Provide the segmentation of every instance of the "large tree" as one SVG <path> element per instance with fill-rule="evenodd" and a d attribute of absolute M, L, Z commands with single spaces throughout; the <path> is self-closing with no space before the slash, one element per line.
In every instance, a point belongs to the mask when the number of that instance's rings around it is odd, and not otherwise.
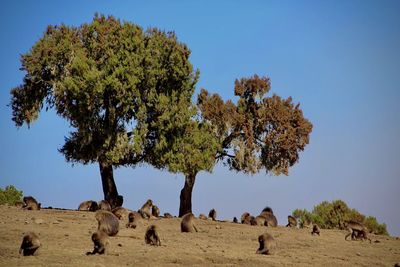
<path fill-rule="evenodd" d="M 199 111 L 198 125 L 202 125 L 202 131 L 191 131 L 182 138 L 176 137 L 173 156 L 168 159 L 170 171 L 181 172 L 185 175 L 185 185 L 181 192 L 179 215 L 182 216 L 186 213 L 192 211 L 192 192 L 197 173 L 203 170 L 210 171 L 219 160 L 233 170 L 254 174 L 263 169 L 268 173 L 277 174 L 288 174 L 289 167 L 293 166 L 299 159 L 299 154 L 309 142 L 309 136 L 312 130 L 312 124 L 304 117 L 299 105 L 293 103 L 291 98 L 283 99 L 277 95 L 267 96 L 270 89 L 270 78 L 255 76 L 236 80 L 234 90 L 238 100 L 236 104 L 230 100 L 224 102 L 218 94 L 209 94 L 206 90 L 202 89 L 198 97 L 197 104 Z"/>
<path fill-rule="evenodd" d="M 59 150 L 69 162 L 90 163 L 98 163 L 99 165 L 105 199 L 113 206 L 122 205 L 122 198 L 118 193 L 113 175 L 113 167 L 134 165 L 143 161 L 156 162 L 157 155 L 154 151 L 167 151 L 168 136 L 186 123 L 191 114 L 191 101 L 198 75 L 193 69 L 189 59 L 190 51 L 186 45 L 178 41 L 174 33 L 166 33 L 154 28 L 145 31 L 137 25 L 96 14 L 92 22 L 78 27 L 62 26 L 49 26 L 40 40 L 35 43 L 28 53 L 21 56 L 22 70 L 26 72 L 22 85 L 11 90 L 12 98 L 13 120 L 18 127 L 25 123 L 29 126 L 38 116 L 43 107 L 55 109 L 58 115 L 69 121 L 72 131 L 65 139 L 65 144 Z"/>

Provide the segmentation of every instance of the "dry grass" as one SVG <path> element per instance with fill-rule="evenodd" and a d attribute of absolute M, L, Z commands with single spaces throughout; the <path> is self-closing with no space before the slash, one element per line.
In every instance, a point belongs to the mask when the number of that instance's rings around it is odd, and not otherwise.
<path fill-rule="evenodd" d="M 321 236 L 311 236 L 310 229 L 291 229 L 283 227 L 271 228 L 244 225 L 227 222 L 219 222 L 196 220 L 196 224 L 199 229 L 199 233 L 180 233 L 180 218 L 156 219 L 144 222 L 135 229 L 128 229 L 124 227 L 126 222 L 121 222 L 121 229 L 117 236 L 110 238 L 111 242 L 106 255 L 85 256 L 85 253 L 92 250 L 91 234 L 96 230 L 97 224 L 94 218 L 94 213 L 86 212 L 55 210 L 25 211 L 14 207 L 0 206 L 0 266 L 153 266 L 262 266 L 356 266 L 393 266 L 396 262 L 400 262 L 400 240 L 392 237 L 371 236 L 373 243 L 358 241 L 344 241 L 345 231 L 331 230 L 321 230 Z M 27 257 L 19 256 L 18 251 L 23 233 L 29 231 L 38 233 L 43 246 L 38 250 L 36 256 Z M 257 236 L 267 230 L 277 241 L 277 249 L 273 255 L 259 255 L 254 253 L 258 247 Z M 145 230 L 150 223 L 158 226 L 162 247 L 147 246 L 144 241 Z"/>

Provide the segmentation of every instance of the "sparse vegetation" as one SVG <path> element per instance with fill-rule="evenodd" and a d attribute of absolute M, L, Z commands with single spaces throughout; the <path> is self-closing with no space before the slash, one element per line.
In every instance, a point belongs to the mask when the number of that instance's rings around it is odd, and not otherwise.
<path fill-rule="evenodd" d="M 15 205 L 17 202 L 22 200 L 23 192 L 16 189 L 13 185 L 8 185 L 10 186 L 6 186 L 5 189 L 0 188 L 0 204 L 4 204 Z"/>
<path fill-rule="evenodd" d="M 371 216 L 367 217 L 359 212 L 355 208 L 351 209 L 344 201 L 340 200 L 335 200 L 331 202 L 324 201 L 319 204 L 315 206 L 311 212 L 304 209 L 297 209 L 292 212 L 292 215 L 299 220 L 300 227 L 303 227 L 311 223 L 315 223 L 319 225 L 322 229 L 345 229 L 344 223 L 347 221 L 354 221 L 362 223 L 366 226 L 371 233 L 382 235 L 388 235 L 385 223 L 379 224 L 376 218 Z"/>

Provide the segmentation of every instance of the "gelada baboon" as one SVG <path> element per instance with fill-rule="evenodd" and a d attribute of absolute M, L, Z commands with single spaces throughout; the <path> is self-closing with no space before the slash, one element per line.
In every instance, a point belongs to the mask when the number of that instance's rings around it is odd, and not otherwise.
<path fill-rule="evenodd" d="M 233 223 L 238 223 L 238 220 L 235 216 L 233 219 Z"/>
<path fill-rule="evenodd" d="M 241 217 L 241 223 L 244 224 L 251 224 L 251 216 L 248 212 L 244 212 Z"/>
<path fill-rule="evenodd" d="M 352 240 L 360 238 L 361 240 L 365 239 L 369 240 L 370 244 L 372 242 L 370 238 L 368 236 L 368 232 L 366 227 L 362 224 L 358 222 L 353 221 L 349 221 L 345 223 L 345 225 L 349 232 L 345 237 L 345 239 L 346 241 L 348 237 L 351 236 Z"/>
<path fill-rule="evenodd" d="M 313 226 L 311 234 L 314 235 L 320 235 L 320 230 L 317 224 L 313 224 Z"/>
<path fill-rule="evenodd" d="M 90 211 L 94 212 L 94 211 L 98 210 L 98 206 L 97 202 L 90 200 L 89 201 L 85 201 L 80 204 L 78 208 L 79 211 Z"/>
<path fill-rule="evenodd" d="M 217 214 L 216 210 L 215 209 L 211 209 L 208 216 L 210 218 L 214 221 L 216 220 Z"/>
<path fill-rule="evenodd" d="M 126 226 L 128 228 L 133 228 L 135 229 L 138 225 L 138 224 L 142 219 L 142 217 L 139 212 L 130 212 L 128 216 L 128 222 Z"/>
<path fill-rule="evenodd" d="M 22 252 L 23 256 L 30 256 L 34 254 L 37 249 L 41 246 L 41 244 L 38 237 L 35 233 L 31 232 L 28 232 L 28 233 L 24 235 L 19 251 L 20 255 Z"/>
<path fill-rule="evenodd" d="M 194 231 L 198 232 L 198 231 L 194 223 L 194 220 L 195 216 L 191 213 L 187 213 L 182 217 L 181 226 L 181 232 L 194 232 Z"/>
<path fill-rule="evenodd" d="M 173 218 L 173 216 L 169 213 L 164 213 L 164 218 Z"/>
<path fill-rule="evenodd" d="M 265 215 L 261 215 L 265 217 L 265 226 L 272 227 L 277 227 L 278 224 L 275 215 L 271 214 L 263 214 Z"/>
<path fill-rule="evenodd" d="M 256 226 L 262 226 L 266 225 L 266 217 L 261 215 L 260 215 L 256 217 L 250 216 L 251 220 L 250 218 L 250 224 Z"/>
<path fill-rule="evenodd" d="M 117 217 L 112 213 L 108 211 L 98 210 L 96 213 L 95 217 L 98 222 L 98 230 L 102 231 L 105 233 L 109 236 L 114 236 L 118 233 L 119 229 L 119 221 Z"/>
<path fill-rule="evenodd" d="M 203 220 L 207 220 L 208 219 L 206 215 L 201 213 L 199 216 L 199 219 Z"/>
<path fill-rule="evenodd" d="M 23 204 L 24 202 L 23 209 L 30 210 L 40 210 L 41 206 L 41 203 L 38 203 L 36 199 L 31 196 L 25 196 L 23 199 Z"/>
<path fill-rule="evenodd" d="M 103 210 L 109 211 L 113 210 L 111 208 L 111 206 L 108 201 L 104 200 L 102 200 L 98 202 L 98 209 Z"/>
<path fill-rule="evenodd" d="M 156 246 L 161 246 L 161 242 L 157 231 L 157 227 L 154 225 L 150 225 L 147 229 L 145 235 L 145 240 L 146 244 L 148 244 Z"/>
<path fill-rule="evenodd" d="M 157 218 L 159 217 L 160 213 L 160 209 L 155 205 L 153 205 L 151 209 L 152 213 L 152 217 L 153 216 Z"/>
<path fill-rule="evenodd" d="M 288 225 L 287 223 L 286 227 L 297 227 L 297 219 L 294 217 L 290 215 L 288 217 Z"/>
<path fill-rule="evenodd" d="M 113 209 L 112 210 L 111 212 L 120 220 L 126 220 L 127 216 L 128 218 L 129 211 L 128 209 L 121 207 L 117 207 Z"/>
<path fill-rule="evenodd" d="M 86 255 L 103 254 L 105 253 L 106 247 L 107 247 L 109 243 L 108 236 L 105 232 L 99 230 L 98 232 L 93 233 L 91 238 L 93 242 L 94 246 L 94 248 L 92 252 L 87 252 Z"/>
<path fill-rule="evenodd" d="M 255 252 L 258 254 L 270 255 L 272 250 L 276 248 L 276 242 L 272 236 L 268 233 L 264 233 L 258 237 L 259 245 L 259 247 L 257 251 Z"/>
<path fill-rule="evenodd" d="M 151 199 L 148 199 L 146 202 L 138 211 L 141 215 L 143 218 L 148 219 L 151 217 L 152 213 L 151 214 L 151 209 L 153 205 L 153 203 Z"/>

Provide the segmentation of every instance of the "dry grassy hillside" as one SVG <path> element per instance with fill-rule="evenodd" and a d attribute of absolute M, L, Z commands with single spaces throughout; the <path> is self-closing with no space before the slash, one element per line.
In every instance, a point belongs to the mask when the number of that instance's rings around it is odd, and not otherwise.
<path fill-rule="evenodd" d="M 373 243 L 358 241 L 344 241 L 345 231 L 331 230 L 321 230 L 321 236 L 310 236 L 310 229 L 291 229 L 283 227 L 271 228 L 244 225 L 227 222 L 219 222 L 196 220 L 200 233 L 180 233 L 180 218 L 156 219 L 145 222 L 136 229 L 126 229 L 123 223 L 117 236 L 112 238 L 106 255 L 86 256 L 85 253 L 92 250 L 91 233 L 96 230 L 97 224 L 94 218 L 94 213 L 88 212 L 53 210 L 27 211 L 14 207 L 0 206 L 0 266 L 138 266 L 211 266 L 215 265 L 222 266 L 329 266 L 393 266 L 396 262 L 400 262 L 400 240 L 392 237 L 371 236 Z M 37 232 L 43 245 L 37 252 L 36 256 L 24 257 L 17 254 L 22 239 L 23 233 L 29 231 Z M 257 236 L 267 230 L 277 240 L 278 246 L 274 255 L 259 255 L 254 253 L 258 247 Z M 144 239 L 145 230 L 150 223 L 158 226 L 162 247 L 153 247 L 145 244 Z"/>

